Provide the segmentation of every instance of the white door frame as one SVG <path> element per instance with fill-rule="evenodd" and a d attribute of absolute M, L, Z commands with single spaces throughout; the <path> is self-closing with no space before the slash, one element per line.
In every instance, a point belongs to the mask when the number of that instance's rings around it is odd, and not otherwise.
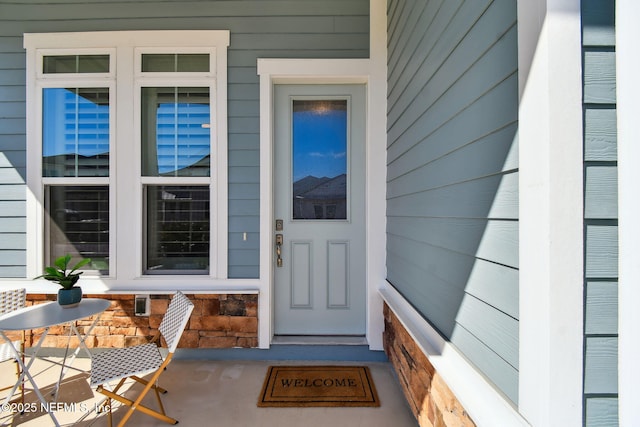
<path fill-rule="evenodd" d="M 372 350 L 382 350 L 382 335 L 384 324 L 381 299 L 378 293 L 378 286 L 384 282 L 386 276 L 385 261 L 386 252 L 385 220 L 385 192 L 379 190 L 386 187 L 386 120 L 386 78 L 384 73 L 375 73 L 372 59 L 258 59 L 258 73 L 260 77 L 260 281 L 261 285 L 258 310 L 259 326 L 258 336 L 260 348 L 269 348 L 273 333 L 274 305 L 273 301 L 274 277 L 273 258 L 274 254 L 273 177 L 273 85 L 278 84 L 365 84 L 367 88 L 366 171 L 366 259 L 367 305 L 366 338 Z"/>
<path fill-rule="evenodd" d="M 274 213 L 284 224 L 282 229 L 273 231 L 284 238 L 282 248 L 284 261 L 281 268 L 275 267 L 274 296 L 274 335 L 353 335 L 364 336 L 366 331 L 366 215 L 366 85 L 328 84 L 281 85 L 274 86 L 274 168 Z M 334 123 L 340 112 L 338 107 L 326 117 L 315 117 L 313 106 L 301 120 L 317 120 L 311 133 L 322 132 L 323 120 L 330 120 L 336 127 L 324 137 L 333 139 L 331 150 L 343 151 L 342 164 L 343 170 L 331 159 L 315 158 L 313 167 L 299 162 L 297 149 L 309 144 L 305 137 L 296 136 L 295 128 L 298 122 L 295 104 L 297 100 L 310 103 L 326 100 L 342 103 L 344 116 L 343 128 Z M 320 179 L 324 176 L 339 178 L 333 174 L 343 173 L 345 192 L 343 205 L 334 199 L 335 219 L 328 218 L 313 220 L 319 201 L 313 201 L 303 213 L 302 202 L 296 203 L 290 193 L 296 189 L 296 167 L 316 169 L 314 174 L 307 169 L 303 175 L 311 174 Z M 298 220 L 292 210 L 295 204 L 300 210 Z M 318 170 L 325 160 L 330 170 Z M 314 150 L 322 152 L 328 149 L 316 146 Z M 339 138 L 342 131 L 344 140 Z M 304 222 L 300 218 L 311 219 Z"/>

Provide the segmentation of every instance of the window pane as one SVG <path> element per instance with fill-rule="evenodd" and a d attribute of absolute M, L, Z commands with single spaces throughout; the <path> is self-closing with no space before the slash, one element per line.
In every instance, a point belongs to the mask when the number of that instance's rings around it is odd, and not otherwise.
<path fill-rule="evenodd" d="M 109 176 L 109 88 L 44 88 L 43 93 L 43 138 L 43 177 L 88 177 Z"/>
<path fill-rule="evenodd" d="M 292 214 L 294 219 L 302 220 L 319 219 L 336 219 L 343 220 L 347 218 L 347 100 L 293 100 L 293 142 L 293 168 L 293 189 Z"/>
<path fill-rule="evenodd" d="M 142 72 L 209 72 L 209 54 L 142 54 Z"/>
<path fill-rule="evenodd" d="M 210 111 L 209 88 L 189 87 L 142 88 L 142 116 L 141 120 L 142 136 L 142 170 L 144 176 L 210 176 Z"/>
<path fill-rule="evenodd" d="M 43 74 L 70 73 L 109 73 L 109 55 L 62 55 L 60 56 L 47 56 L 43 57 Z"/>
<path fill-rule="evenodd" d="M 209 274 L 210 213 L 209 186 L 146 186 L 147 246 L 145 268 L 145 274 Z"/>
<path fill-rule="evenodd" d="M 48 236 L 49 258 L 47 265 L 52 265 L 55 259 L 68 253 L 73 255 L 73 264 L 83 258 L 91 258 L 92 262 L 82 269 L 89 270 L 98 270 L 103 274 L 108 274 L 109 270 L 109 191 L 108 186 L 47 186 L 45 208 L 48 217 L 46 235 Z"/>

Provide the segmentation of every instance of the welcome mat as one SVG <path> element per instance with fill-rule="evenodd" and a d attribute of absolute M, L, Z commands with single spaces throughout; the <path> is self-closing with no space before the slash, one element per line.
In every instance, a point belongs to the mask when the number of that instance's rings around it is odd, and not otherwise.
<path fill-rule="evenodd" d="M 335 407 L 380 406 L 380 404 L 369 368 L 365 366 L 271 366 L 268 370 L 258 402 L 258 407 Z"/>

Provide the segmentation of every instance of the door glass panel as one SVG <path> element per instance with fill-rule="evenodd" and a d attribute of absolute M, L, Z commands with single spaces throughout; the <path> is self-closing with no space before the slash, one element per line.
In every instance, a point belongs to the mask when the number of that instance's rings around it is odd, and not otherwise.
<path fill-rule="evenodd" d="M 292 135 L 292 219 L 297 220 L 342 220 L 347 219 L 347 184 L 348 180 L 347 161 L 347 99 L 329 100 L 293 100 Z"/>
<path fill-rule="evenodd" d="M 43 177 L 91 177 L 108 176 L 109 172 L 109 88 L 44 88 L 43 93 L 43 128 L 42 133 Z"/>
<path fill-rule="evenodd" d="M 210 176 L 210 145 L 211 125 L 209 87 L 144 87 L 142 91 L 142 168 L 144 176 L 164 177 L 169 176 Z"/>

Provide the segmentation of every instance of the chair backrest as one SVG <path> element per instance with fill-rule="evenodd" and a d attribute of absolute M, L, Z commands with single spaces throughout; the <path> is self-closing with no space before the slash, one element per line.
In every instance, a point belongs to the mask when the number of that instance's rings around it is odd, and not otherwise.
<path fill-rule="evenodd" d="M 163 318 L 159 327 L 159 330 L 167 343 L 167 346 L 170 353 L 174 353 L 176 349 L 181 336 L 187 324 L 194 306 L 193 304 L 182 292 L 178 291 L 173 297 Z"/>
<path fill-rule="evenodd" d="M 0 315 L 5 314 L 26 306 L 26 289 L 22 288 L 20 289 L 16 289 L 4 290 L 0 291 Z"/>
<path fill-rule="evenodd" d="M 20 289 L 13 289 L 0 291 L 0 316 L 26 306 L 26 289 L 22 288 Z M 0 362 L 13 359 L 13 352 L 10 348 L 11 343 L 2 342 L 4 343 L 0 343 Z M 17 349 L 20 344 L 20 341 L 14 341 L 13 344 Z"/>

